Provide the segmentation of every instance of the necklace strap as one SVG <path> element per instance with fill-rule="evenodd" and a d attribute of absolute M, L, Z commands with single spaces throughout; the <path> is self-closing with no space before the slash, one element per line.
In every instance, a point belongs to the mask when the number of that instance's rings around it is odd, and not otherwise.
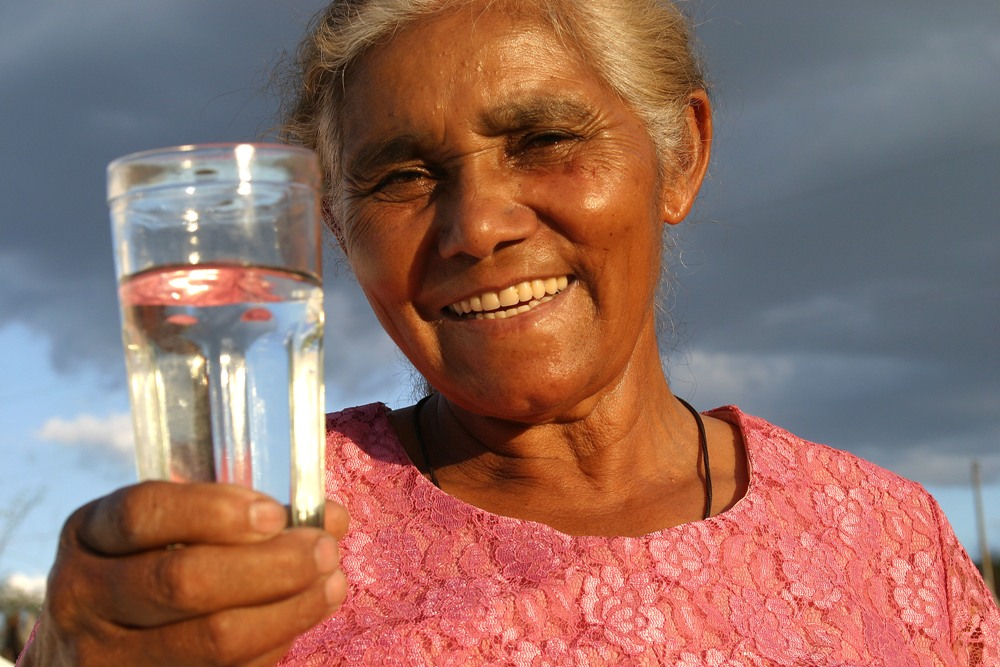
<path fill-rule="evenodd" d="M 441 487 L 434 470 L 430 462 L 429 454 L 422 434 L 421 422 L 420 417 L 423 407 L 434 394 L 431 394 L 424 397 L 417 402 L 413 411 L 414 431 L 423 460 L 424 466 L 428 473 L 431 481 L 439 490 Z"/>
<path fill-rule="evenodd" d="M 703 516 L 703 520 L 708 519 L 712 514 L 713 494 L 707 437 L 703 419 L 700 413 L 686 401 L 678 397 L 676 397 L 679 402 L 686 407 L 693 416 L 697 425 L 699 436 L 699 442 L 703 463 L 705 482 L 705 507 Z"/>
<path fill-rule="evenodd" d="M 705 507 L 702 520 L 708 519 L 712 514 L 713 493 L 709 455 L 706 432 L 702 417 L 699 412 L 683 399 L 677 397 L 678 401 L 693 415 L 697 425 L 699 437 L 699 443 L 703 464 L 705 483 Z M 414 407 L 413 414 L 414 430 L 424 466 L 428 473 L 430 480 L 437 488 L 441 487 L 430 461 L 429 453 L 422 434 L 421 421 L 420 417 L 424 406 L 434 394 L 421 398 Z"/>

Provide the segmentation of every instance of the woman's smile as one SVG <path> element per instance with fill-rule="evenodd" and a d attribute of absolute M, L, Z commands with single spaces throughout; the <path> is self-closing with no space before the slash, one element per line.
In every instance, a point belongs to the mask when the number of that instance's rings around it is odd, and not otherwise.
<path fill-rule="evenodd" d="M 550 301 L 568 286 L 570 278 L 566 275 L 542 279 L 537 279 L 521 282 L 498 291 L 487 291 L 452 304 L 447 309 L 452 315 L 465 319 L 487 320 L 511 318 L 529 311 L 541 304 Z"/>
<path fill-rule="evenodd" d="M 345 196 L 342 202 L 345 248 L 357 278 L 385 329 L 426 380 L 462 404 L 517 419 L 560 414 L 618 384 L 623 373 L 659 372 L 651 301 L 659 275 L 661 235 L 665 219 L 664 183 L 655 147 L 641 119 L 543 25 L 528 18 L 486 12 L 471 26 L 462 14 L 447 14 L 416 30 L 403 31 L 359 59 L 347 79 L 343 113 Z"/>

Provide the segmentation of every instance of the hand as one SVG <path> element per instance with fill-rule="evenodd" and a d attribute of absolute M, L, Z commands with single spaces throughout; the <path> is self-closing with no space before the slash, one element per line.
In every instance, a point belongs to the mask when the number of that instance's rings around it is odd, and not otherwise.
<path fill-rule="evenodd" d="M 341 569 L 337 541 L 346 532 L 349 519 L 344 507 L 327 502 L 326 532 L 313 528 L 285 529 L 286 512 L 275 500 L 247 488 L 218 484 L 181 484 L 146 482 L 120 490 L 78 509 L 64 525 L 37 636 L 20 663 L 25 666 L 98 665 L 235 665 L 255 667 L 275 665 L 296 637 L 340 607 L 348 585 Z"/>

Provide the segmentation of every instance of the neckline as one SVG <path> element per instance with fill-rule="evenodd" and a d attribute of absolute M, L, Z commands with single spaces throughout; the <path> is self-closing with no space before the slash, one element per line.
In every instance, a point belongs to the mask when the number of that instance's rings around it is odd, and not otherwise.
<path fill-rule="evenodd" d="M 593 542 L 642 541 L 697 527 L 704 529 L 720 528 L 750 511 L 754 498 L 760 494 L 760 475 L 755 472 L 756 452 L 747 439 L 747 415 L 736 406 L 726 405 L 702 413 L 723 420 L 735 426 L 743 444 L 744 455 L 746 459 L 748 482 L 746 492 L 733 506 L 706 519 L 700 519 L 664 528 L 637 536 L 616 535 L 612 536 L 596 535 L 575 535 L 563 532 L 544 523 L 491 512 L 452 496 L 433 484 L 421 471 L 411 458 L 388 418 L 392 408 L 380 402 L 387 438 L 383 445 L 393 450 L 397 464 L 403 466 L 415 489 L 420 489 L 422 494 L 432 497 L 437 504 L 453 506 L 457 511 L 467 515 L 476 515 L 493 522 L 545 531 L 571 542 Z M 372 456 L 363 448 L 357 447 L 366 456 Z"/>
<path fill-rule="evenodd" d="M 696 422 L 704 479 L 705 497 L 702 521 L 707 520 L 712 516 L 713 496 L 713 490 L 710 458 L 706 430 L 702 416 L 690 403 L 679 397 L 675 397 L 689 412 Z M 432 393 L 422 398 L 414 405 L 412 413 L 412 422 L 419 451 L 431 482 L 434 486 L 443 491 L 430 458 L 429 451 L 422 433 L 420 419 L 424 405 L 436 394 Z"/>

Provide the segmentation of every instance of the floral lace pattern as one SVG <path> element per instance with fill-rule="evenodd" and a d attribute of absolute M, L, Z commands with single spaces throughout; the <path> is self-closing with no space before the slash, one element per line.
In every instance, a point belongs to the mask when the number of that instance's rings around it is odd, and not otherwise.
<path fill-rule="evenodd" d="M 732 407 L 711 414 L 737 424 L 743 435 L 752 474 L 748 494 L 735 506 L 721 515 L 640 537 L 571 537 L 544 525 L 491 514 L 459 501 L 434 487 L 409 463 L 386 418 L 387 406 L 375 404 L 328 416 L 328 491 L 352 513 L 352 529 L 342 544 L 343 564 L 352 587 L 345 607 L 296 641 L 281 666 L 314 667 L 339 664 L 436 665 L 479 664 L 533 666 L 668 665 L 727 667 L 786 665 L 891 667 L 1000 665 L 1000 612 L 936 504 L 922 488 L 850 455 L 807 442 Z"/>

